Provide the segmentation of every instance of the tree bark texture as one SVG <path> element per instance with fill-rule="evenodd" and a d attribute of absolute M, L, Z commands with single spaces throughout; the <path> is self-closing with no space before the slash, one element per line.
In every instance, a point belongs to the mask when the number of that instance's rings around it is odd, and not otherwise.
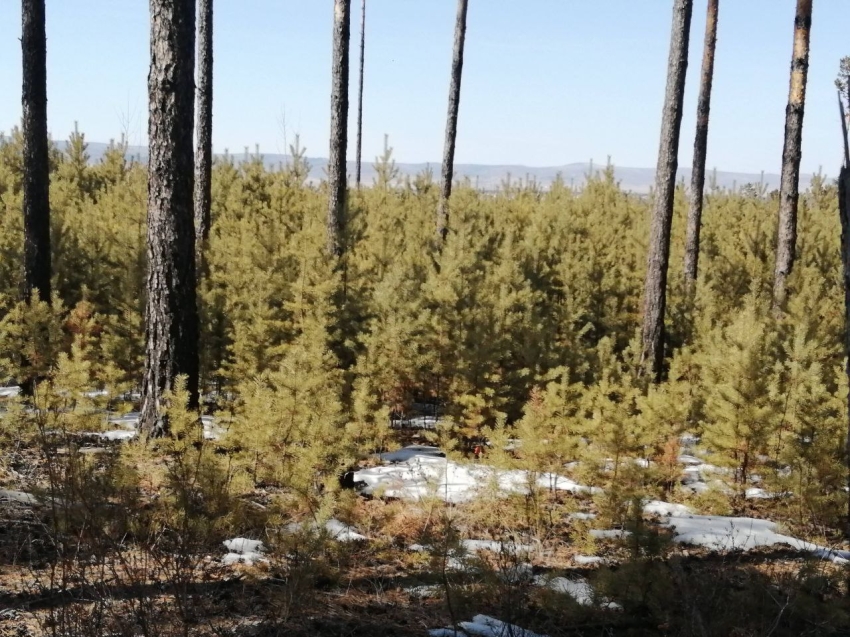
<path fill-rule="evenodd" d="M 356 152 L 356 186 L 359 190 L 361 183 L 362 140 L 363 116 L 364 71 L 365 51 L 365 33 L 366 11 L 366 0 L 361 0 L 361 22 L 360 41 L 359 64 L 358 102 L 357 113 L 357 129 Z"/>
<path fill-rule="evenodd" d="M 797 217 L 799 194 L 799 180 L 802 134 L 807 76 L 812 12 L 812 0 L 798 0 L 796 8 L 793 51 L 790 76 L 789 97 L 787 105 L 779 200 L 779 219 L 773 293 L 773 306 L 778 312 L 783 307 L 787 296 L 787 280 L 794 266 L 797 232 Z"/>
<path fill-rule="evenodd" d="M 708 0 L 703 58 L 697 112 L 697 121 L 694 148 L 689 207 L 687 225 L 684 270 L 687 283 L 692 290 L 698 276 L 698 268 L 701 222 L 703 207 L 710 106 L 716 45 L 719 0 Z"/>
<path fill-rule="evenodd" d="M 692 14 L 692 0 L 674 0 L 673 16 L 667 75 L 667 79 L 656 173 L 655 198 L 651 222 L 649 249 L 643 303 L 643 319 L 641 368 L 644 373 L 651 373 L 656 381 L 660 380 L 664 350 L 664 322 L 666 306 L 666 290 L 676 174 L 678 163 L 677 158 L 688 56 L 689 33 Z"/>
<path fill-rule="evenodd" d="M 351 0 L 334 0 L 333 52 L 332 69 L 331 114 L 330 148 L 328 168 L 328 177 L 329 197 L 327 223 L 327 251 L 330 256 L 341 256 L 343 251 L 343 234 L 344 230 L 347 187 L 346 163 L 348 108 L 350 14 Z"/>
<path fill-rule="evenodd" d="M 211 218 L 212 127 L 213 79 L 213 0 L 198 0 L 197 51 L 197 117 L 196 124 L 197 138 L 194 193 L 194 202 L 197 249 L 199 257 L 198 267 L 202 267 L 202 255 L 209 237 Z"/>
<path fill-rule="evenodd" d="M 194 0 L 150 0 L 151 60 L 148 82 L 149 104 L 149 147 L 148 186 L 146 348 L 141 420 L 143 428 L 155 436 L 164 433 L 168 425 L 164 413 L 163 394 L 174 387 L 175 379 L 180 375 L 186 375 L 191 407 L 197 407 L 199 363 L 198 354 L 199 325 L 196 300 L 195 233 L 193 210 L 193 183 L 194 169 L 193 144 L 195 9 Z"/>
<path fill-rule="evenodd" d="M 844 331 L 845 365 L 845 373 L 850 381 L 850 169 L 846 160 L 840 171 L 838 183 L 839 197 L 839 212 L 841 224 L 841 252 L 843 268 L 844 298 L 844 310 L 845 324 Z M 847 396 L 847 436 L 845 440 L 845 455 L 848 466 L 848 488 L 850 488 L 850 394 Z M 850 533 L 850 490 L 848 496 L 848 533 Z"/>
<path fill-rule="evenodd" d="M 22 296 L 28 302 L 36 293 L 40 299 L 49 303 L 51 299 L 51 268 L 48 141 L 47 116 L 45 0 L 23 0 L 22 5 L 22 121 L 23 143 L 23 189 L 24 269 Z"/>
<path fill-rule="evenodd" d="M 444 241 L 448 233 L 449 217 L 449 200 L 451 195 L 460 97 L 464 51 L 466 27 L 468 0 L 458 0 L 457 13 L 454 40 L 446 127 L 442 168 L 440 197 L 437 214 L 437 235 L 440 242 Z"/>

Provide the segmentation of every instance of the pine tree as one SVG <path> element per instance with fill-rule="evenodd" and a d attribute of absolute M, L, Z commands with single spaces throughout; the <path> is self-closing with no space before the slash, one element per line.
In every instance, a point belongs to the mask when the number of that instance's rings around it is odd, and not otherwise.
<path fill-rule="evenodd" d="M 359 67 L 358 98 L 357 127 L 356 158 L 356 175 L 355 180 L 358 191 L 361 185 L 362 136 L 363 109 L 364 73 L 365 51 L 365 33 L 366 11 L 366 0 L 361 0 L 361 21 L 360 44 Z"/>
<path fill-rule="evenodd" d="M 213 70 L 213 0 L 198 0 L 197 63 L 197 138 L 195 174 L 194 210 L 196 234 L 196 247 L 199 255 L 198 268 L 202 265 L 202 255 L 209 236 L 211 217 L 212 134 Z"/>
<path fill-rule="evenodd" d="M 846 94 L 850 105 L 850 58 L 845 57 L 841 62 L 841 69 L 837 80 L 838 98 L 841 119 L 844 154 L 838 180 L 838 209 L 841 227 L 841 249 L 844 295 L 844 370 L 849 385 L 850 383 L 850 138 L 848 134 L 847 114 L 844 101 Z M 845 441 L 845 456 L 848 468 L 847 481 L 850 489 L 850 393 L 848 391 L 846 405 L 847 430 Z M 847 530 L 850 534 L 850 491 L 848 491 L 847 514 Z"/>
<path fill-rule="evenodd" d="M 641 362 L 644 372 L 652 375 L 656 380 L 660 380 L 664 351 L 664 326 L 666 303 L 666 287 L 676 174 L 678 163 L 678 149 L 687 65 L 689 35 L 693 0 L 674 0 L 672 29 L 668 65 L 667 82 L 661 129 L 661 138 L 656 173 L 655 199 L 651 225 L 649 251 L 643 301 L 643 347 Z"/>
<path fill-rule="evenodd" d="M 46 56 L 45 0 L 22 0 L 22 35 L 21 39 L 23 66 L 22 104 L 23 110 L 22 124 L 23 132 L 23 207 L 24 229 L 24 263 L 23 298 L 29 301 L 35 292 L 41 300 L 51 303 L 51 269 L 48 136 L 47 123 Z"/>
<path fill-rule="evenodd" d="M 794 28 L 794 41 L 791 68 L 788 104 L 786 110 L 785 131 L 779 199 L 779 219 L 773 291 L 774 310 L 780 310 L 785 303 L 787 292 L 787 279 L 794 265 L 797 236 L 797 218 L 799 195 L 799 175 L 801 156 L 802 133 L 808 65 L 810 33 L 812 16 L 812 0 L 797 0 Z"/>
<path fill-rule="evenodd" d="M 699 248 L 705 177 L 706 159 L 710 107 L 717 33 L 719 0 L 708 0 L 707 9 L 705 38 L 697 116 L 697 127 L 695 139 L 687 230 L 685 262 L 685 277 L 691 289 L 695 284 L 698 270 Z"/>
<path fill-rule="evenodd" d="M 439 241 L 444 242 L 448 232 L 449 214 L 449 200 L 451 196 L 460 94 L 465 40 L 468 0 L 458 0 L 449 93 L 448 108 L 445 136 L 440 199 L 437 214 L 437 233 Z"/>
<path fill-rule="evenodd" d="M 143 380 L 142 427 L 156 436 L 167 430 L 163 400 L 164 395 L 173 389 L 177 375 L 184 375 L 191 408 L 197 407 L 199 366 L 198 351 L 199 328 L 196 297 L 195 236 L 192 199 L 194 167 L 192 142 L 194 69 L 195 11 L 194 0 L 151 0 L 151 61 L 148 85 L 150 110 L 149 117 L 148 208 L 147 246 L 148 256 L 145 371 Z"/>
<path fill-rule="evenodd" d="M 350 14 L 351 0 L 334 0 L 333 58 L 332 68 L 331 117 L 330 150 L 328 168 L 328 184 L 329 194 L 327 224 L 327 251 L 330 256 L 340 256 L 343 251 L 343 236 L 345 219 L 347 184 L 346 161 L 348 108 Z"/>

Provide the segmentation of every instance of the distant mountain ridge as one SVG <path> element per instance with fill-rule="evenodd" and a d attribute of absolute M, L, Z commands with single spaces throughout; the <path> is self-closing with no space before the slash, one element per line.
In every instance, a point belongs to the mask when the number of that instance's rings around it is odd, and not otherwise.
<path fill-rule="evenodd" d="M 549 187 L 559 174 L 568 186 L 581 187 L 592 170 L 594 174 L 605 169 L 605 164 L 578 162 L 557 166 L 536 167 L 520 165 L 455 164 L 455 179 L 468 178 L 477 188 L 487 191 L 497 190 L 509 176 L 513 181 L 531 179 L 544 189 Z M 706 178 L 707 182 L 714 176 L 718 187 L 728 189 L 739 188 L 745 184 L 758 184 L 763 182 L 768 191 L 779 189 L 781 175 L 773 173 L 754 173 L 718 171 L 709 170 Z M 647 194 L 655 182 L 655 168 L 624 167 L 614 164 L 615 177 L 623 190 L 640 194 Z M 414 177 L 430 167 L 435 179 L 439 178 L 440 162 L 420 163 L 406 163 L 396 162 L 396 168 L 401 178 L 407 176 Z M 307 157 L 310 167 L 309 181 L 316 184 L 326 177 L 327 159 L 319 157 Z M 285 164 L 291 159 L 288 155 L 260 153 L 267 168 L 275 168 Z M 97 142 L 88 142 L 88 153 L 92 162 L 99 162 L 109 145 Z M 364 161 L 362 168 L 362 179 L 364 184 L 371 184 L 376 176 L 373 160 Z M 147 146 L 129 146 L 127 152 L 128 156 L 142 162 L 147 161 Z M 691 168 L 681 167 L 676 177 L 689 183 L 691 176 Z M 253 157 L 245 154 L 230 154 L 237 164 Z M 807 187 L 813 175 L 805 174 L 801 176 L 801 188 Z M 355 162 L 348 161 L 348 171 L 350 176 L 354 174 Z M 65 149 L 66 141 L 56 141 L 56 147 Z"/>

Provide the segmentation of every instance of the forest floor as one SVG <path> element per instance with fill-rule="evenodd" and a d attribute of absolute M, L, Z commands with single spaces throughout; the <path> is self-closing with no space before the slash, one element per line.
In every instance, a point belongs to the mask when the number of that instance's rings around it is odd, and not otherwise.
<path fill-rule="evenodd" d="M 678 542 L 670 519 L 703 519 L 671 505 L 656 513 L 649 506 L 639 525 L 631 529 L 591 529 L 596 506 L 589 492 L 553 491 L 537 502 L 519 492 L 447 503 L 439 499 L 382 498 L 354 494 L 342 500 L 342 522 L 334 521 L 317 534 L 307 525 L 282 533 L 258 528 L 252 535 L 266 544 L 253 553 L 215 543 L 193 547 L 190 558 L 129 541 L 93 548 L 87 543 L 56 545 L 55 506 L 26 495 L 42 468 L 35 449 L 20 449 L 0 483 L 0 636 L 191 635 L 399 636 L 424 635 L 439 627 L 462 626 L 468 635 L 508 637 L 509 631 L 482 624 L 482 614 L 522 628 L 510 637 L 602 635 L 850 635 L 846 564 L 838 553 L 820 554 L 784 541 L 749 546 L 739 541 L 735 551 Z M 765 517 L 766 503 L 757 499 L 748 504 L 747 516 Z M 269 489 L 257 489 L 253 501 L 268 502 Z M 531 517 L 548 523 L 534 528 Z"/>

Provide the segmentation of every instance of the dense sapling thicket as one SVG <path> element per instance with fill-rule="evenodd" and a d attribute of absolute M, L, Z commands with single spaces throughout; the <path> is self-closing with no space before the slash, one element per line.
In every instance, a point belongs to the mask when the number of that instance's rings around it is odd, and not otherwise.
<path fill-rule="evenodd" d="M 462 452 L 481 439 L 520 438 L 510 462 L 548 471 L 578 459 L 585 478 L 619 501 L 677 490 L 679 439 L 685 432 L 698 436 L 722 472 L 713 492 L 697 496 L 739 508 L 755 483 L 799 514 L 799 521 L 838 527 L 845 480 L 842 464 L 845 385 L 842 376 L 839 228 L 834 184 L 818 177 L 801 199 L 799 263 L 789 281 L 790 304 L 782 317 L 770 311 L 777 198 L 755 185 L 707 194 L 700 277 L 692 295 L 683 277 L 685 191 L 677 189 L 672 242 L 664 381 L 655 386 L 639 373 L 639 310 L 646 256 L 650 201 L 619 189 L 610 166 L 576 192 L 558 180 L 545 192 L 532 183 L 506 181 L 498 193 L 483 193 L 462 182 L 452 193 L 452 229 L 441 248 L 435 244 L 434 219 L 439 193 L 430 173 L 399 180 L 389 149 L 378 161 L 379 183 L 350 194 L 343 256 L 339 263 L 325 253 L 326 186 L 309 184 L 303 148 L 296 143 L 290 163 L 269 171 L 258 155 L 238 164 L 229 155 L 215 162 L 212 187 L 212 224 L 200 290 L 202 383 L 208 410 L 220 410 L 236 465 L 250 483 L 293 485 L 300 494 L 323 493 L 358 454 L 394 445 L 388 419 L 429 402 L 441 414 L 440 439 Z M 0 144 L 0 305 L 0 377 L 15 383 L 52 378 L 63 353 L 84 361 L 89 384 L 113 397 L 139 386 L 143 355 L 145 167 L 126 158 L 123 145 L 114 143 L 100 162 L 91 164 L 82 135 L 74 132 L 65 151 L 51 150 L 51 196 L 54 252 L 54 299 L 28 308 L 17 303 L 21 260 L 21 140 L 16 130 Z"/>

